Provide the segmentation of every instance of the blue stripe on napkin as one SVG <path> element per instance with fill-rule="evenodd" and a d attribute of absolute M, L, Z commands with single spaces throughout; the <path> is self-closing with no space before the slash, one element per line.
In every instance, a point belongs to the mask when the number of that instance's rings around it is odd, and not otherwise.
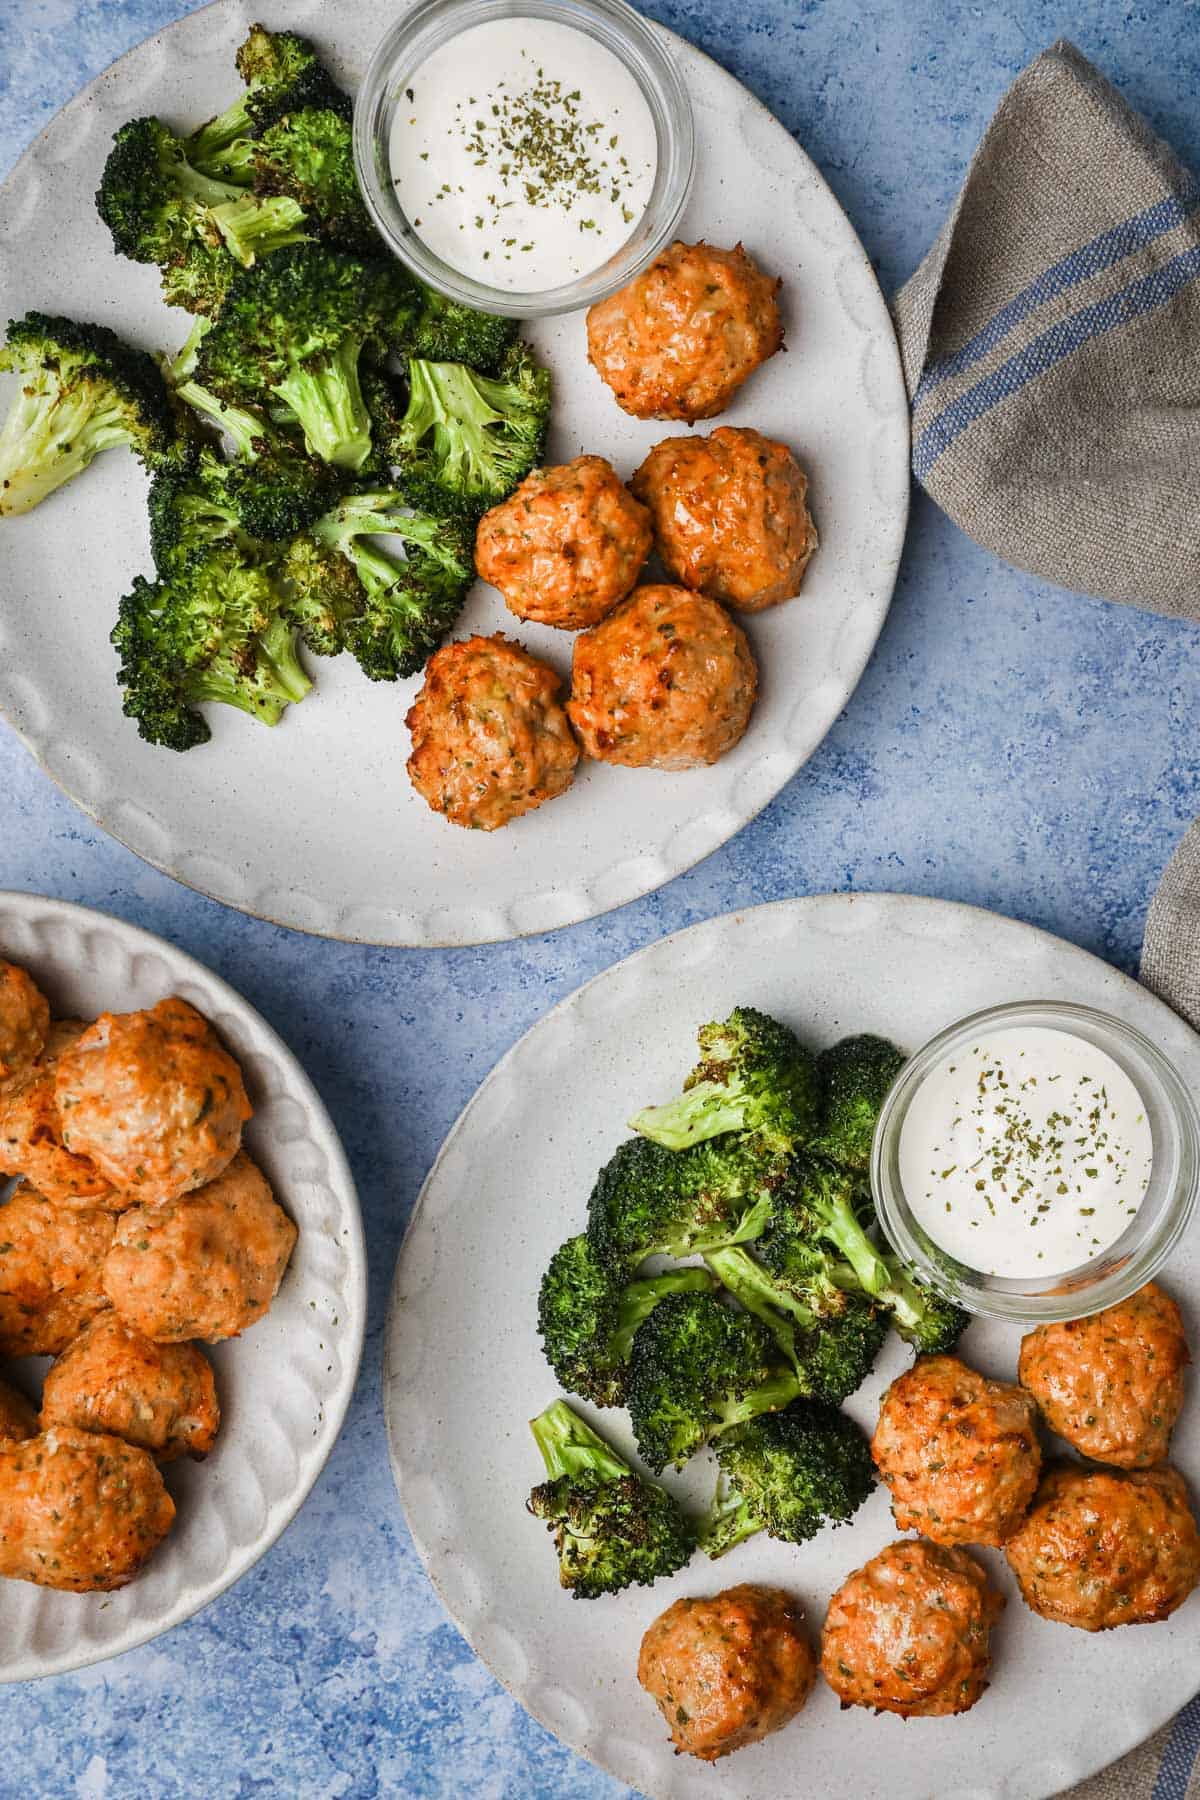
<path fill-rule="evenodd" d="M 1186 1800 L 1187 1789 L 1200 1752 L 1200 1699 L 1196 1699 L 1179 1714 L 1162 1758 L 1153 1792 L 1153 1800 Z"/>

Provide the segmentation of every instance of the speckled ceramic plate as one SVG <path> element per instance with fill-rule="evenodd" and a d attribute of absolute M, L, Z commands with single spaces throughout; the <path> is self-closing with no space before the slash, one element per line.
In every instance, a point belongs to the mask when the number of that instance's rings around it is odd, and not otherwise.
<path fill-rule="evenodd" d="M 645 894 L 703 857 L 741 828 L 806 761 L 852 693 L 886 614 L 901 549 L 908 497 L 908 415 L 896 348 L 885 304 L 855 233 L 803 150 L 734 79 L 681 41 L 671 38 L 695 103 L 700 173 L 681 233 L 747 249 L 783 277 L 789 348 L 746 386 L 724 422 L 757 427 L 790 443 L 813 474 L 812 506 L 823 540 L 798 600 L 753 619 L 748 626 L 764 677 L 756 713 L 743 744 L 713 769 L 678 775 L 587 765 L 567 795 L 495 835 L 465 833 L 431 814 L 407 783 L 405 714 L 417 684 L 371 685 L 348 657 L 316 664 L 318 689 L 272 733 L 225 708 L 213 708 L 214 742 L 183 757 L 144 745 L 121 712 L 109 636 L 118 597 L 149 564 L 142 475 L 132 458 L 112 453 L 31 515 L 0 527 L 4 601 L 0 622 L 0 708 L 53 778 L 100 824 L 151 863 L 224 902 L 298 928 L 340 937 L 414 946 L 502 939 L 572 923 Z M 0 320 L 33 306 L 102 320 L 149 348 L 178 346 L 188 321 L 159 302 L 156 271 L 117 259 L 91 202 L 113 129 L 132 116 L 154 110 L 182 128 L 218 110 L 237 87 L 232 54 L 258 6 L 219 0 L 127 54 L 52 120 L 0 192 Z M 582 315 L 535 326 L 531 335 L 557 377 L 553 458 L 600 451 L 626 476 L 670 428 L 626 419 L 587 364 Z M 391 0 L 336 7 L 289 0 L 270 19 L 312 31 L 351 88 L 397 8 Z M 567 676 L 571 637 L 514 622 L 494 591 L 479 585 L 468 602 L 458 633 L 507 628 Z"/>
<path fill-rule="evenodd" d="M 982 1553 L 1010 1602 L 994 1636 L 993 1686 L 966 1717 L 908 1722 L 840 1709 L 824 1683 L 792 1726 L 712 1768 L 672 1755 L 660 1715 L 634 1679 L 639 1642 L 648 1623 L 674 1599 L 751 1579 L 783 1585 L 804 1600 L 814 1633 L 840 1580 L 897 1535 L 881 1490 L 847 1528 L 825 1532 L 803 1550 L 756 1538 L 714 1565 L 699 1556 L 675 1578 L 599 1601 L 578 1602 L 559 1590 L 553 1545 L 522 1503 L 542 1468 L 525 1423 L 556 1393 L 534 1329 L 538 1280 L 557 1243 L 583 1225 L 591 1182 L 638 1106 L 677 1090 L 700 1022 L 746 1002 L 777 1012 L 814 1045 L 866 1028 L 913 1047 L 959 1016 L 1006 999 L 1062 997 L 1102 1008 L 1141 1028 L 1200 1087 L 1200 1042 L 1164 1005 L 1099 960 L 1037 930 L 973 909 L 918 898 L 838 896 L 786 902 L 720 918 L 674 935 L 602 974 L 546 1016 L 493 1071 L 452 1130 L 426 1184 L 398 1264 L 385 1345 L 385 1402 L 393 1467 L 415 1541 L 442 1600 L 478 1654 L 534 1715 L 573 1748 L 654 1800 L 775 1800 L 792 1793 L 851 1800 L 1043 1800 L 1138 1744 L 1192 1696 L 1200 1682 L 1200 1596 L 1166 1623 L 1091 1636 L 1041 1621 L 1021 1604 L 1002 1558 Z M 964 1339 L 964 1354 L 992 1374 L 1014 1377 L 1019 1330 L 977 1320 Z M 895 1342 L 848 1409 L 870 1429 L 883 1388 L 908 1359 Z M 1173 1458 L 1200 1491 L 1200 1404 L 1194 1394 L 1174 1438 Z M 1193 1229 L 1163 1278 L 1186 1307 L 1200 1280 L 1200 1237 Z M 711 1494 L 712 1470 L 701 1463 L 676 1482 L 698 1504 Z M 633 1446 L 624 1411 L 591 1415 L 625 1452 Z"/>
<path fill-rule="evenodd" d="M 119 1592 L 83 1596 L 56 1592 L 15 1581 L 0 1582 L 0 1680 L 18 1680 L 77 1668 L 142 1644 L 192 1615 L 245 1573 L 283 1532 L 316 1481 L 338 1435 L 356 1377 L 365 1325 L 365 1249 L 354 1184 L 334 1126 L 303 1069 L 267 1023 L 223 981 L 172 945 L 132 925 L 74 905 L 22 893 L 0 892 L 0 956 L 28 967 L 61 1017 L 144 1007 L 178 993 L 207 1016 L 241 1065 L 255 1111 L 244 1140 L 299 1229 L 296 1247 L 271 1312 L 240 1338 L 211 1347 L 223 1419 L 215 1448 L 204 1463 L 176 1462 L 165 1473 L 179 1511 L 171 1535 L 137 1579 Z M 14 1363 L 17 1382 L 33 1393 L 43 1360 Z"/>

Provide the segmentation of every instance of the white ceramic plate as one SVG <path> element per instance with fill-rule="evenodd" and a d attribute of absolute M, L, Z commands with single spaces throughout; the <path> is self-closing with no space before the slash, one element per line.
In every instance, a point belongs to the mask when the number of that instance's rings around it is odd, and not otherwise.
<path fill-rule="evenodd" d="M 555 1553 L 542 1524 L 524 1513 L 524 1495 L 543 1475 L 526 1423 L 556 1392 L 535 1332 L 538 1279 L 558 1242 L 583 1225 L 590 1184 L 638 1105 L 671 1095 L 691 1063 L 696 1026 L 745 1002 L 776 1012 L 816 1046 L 866 1028 L 913 1048 L 956 1017 L 1003 1000 L 1064 997 L 1108 1010 L 1147 1031 L 1193 1085 L 1200 1085 L 1200 1040 L 1145 990 L 1081 950 L 1026 926 L 965 907 L 912 898 L 839 896 L 785 902 L 715 919 L 662 941 L 598 977 L 550 1013 L 502 1060 L 456 1123 L 428 1179 L 396 1269 L 385 1351 L 385 1404 L 393 1467 L 416 1543 L 443 1602 L 480 1657 L 530 1711 L 569 1745 L 654 1800 L 771 1800 L 802 1793 L 843 1800 L 1042 1800 L 1134 1747 L 1191 1697 L 1200 1681 L 1200 1597 L 1166 1623 L 1091 1636 L 1043 1622 L 1022 1606 L 1000 1556 L 982 1553 L 1010 1601 L 994 1636 L 993 1686 L 966 1717 L 912 1722 L 840 1709 L 823 1683 L 795 1724 L 713 1769 L 672 1755 L 660 1715 L 634 1678 L 643 1630 L 673 1599 L 755 1579 L 785 1586 L 804 1600 L 815 1633 L 839 1581 L 897 1535 L 881 1489 L 848 1527 L 824 1533 L 802 1550 L 759 1537 L 712 1565 L 699 1556 L 675 1578 L 599 1601 L 577 1602 L 558 1588 Z M 1014 1377 L 1019 1330 L 975 1321 L 964 1338 L 964 1355 L 991 1373 Z M 909 1358 L 895 1341 L 848 1409 L 870 1429 L 883 1388 Z M 1194 1394 L 1175 1436 L 1173 1458 L 1200 1491 L 1200 1407 Z M 1193 1229 L 1163 1278 L 1186 1306 L 1200 1276 L 1200 1237 Z M 589 1414 L 625 1452 L 633 1448 L 625 1412 Z M 712 1468 L 691 1470 L 678 1486 L 698 1500 L 711 1492 Z"/>
<path fill-rule="evenodd" d="M 87 1016 L 148 1006 L 177 993 L 204 1012 L 242 1066 L 255 1112 L 244 1141 L 300 1230 L 296 1247 L 271 1312 L 240 1338 L 211 1347 L 223 1420 L 214 1451 L 203 1463 L 177 1462 L 164 1472 L 179 1513 L 166 1543 L 132 1584 L 112 1594 L 73 1595 L 14 1581 L 0 1582 L 0 1680 L 25 1679 L 80 1667 L 142 1644 L 194 1614 L 247 1571 L 283 1532 L 316 1481 L 340 1430 L 356 1377 L 365 1326 L 365 1249 L 354 1183 L 333 1124 L 299 1063 L 265 1021 L 225 983 L 184 953 L 144 930 L 82 907 L 22 893 L 0 891 L 0 956 L 26 966 L 47 994 L 57 1016 Z M 46 1364 L 15 1363 L 16 1379 L 28 1389 L 24 1375 Z"/>
<path fill-rule="evenodd" d="M 149 564 L 141 472 L 131 457 L 111 453 L 32 515 L 0 526 L 0 708 L 50 774 L 101 825 L 154 865 L 228 904 L 322 935 L 417 946 L 502 939 L 573 923 L 651 891 L 713 850 L 751 819 L 811 755 L 854 689 L 884 620 L 898 563 L 908 503 L 908 415 L 887 308 L 854 231 L 803 150 L 733 78 L 672 37 L 696 107 L 700 174 L 681 232 L 725 245 L 738 241 L 784 279 L 789 348 L 751 381 L 723 422 L 756 426 L 790 443 L 813 474 L 813 509 L 823 540 L 798 600 L 749 622 L 763 677 L 759 704 L 745 741 L 715 768 L 680 775 L 586 766 L 569 794 L 497 834 L 468 834 L 432 814 L 407 783 L 405 713 L 418 683 L 371 685 L 349 658 L 316 662 L 318 689 L 272 733 L 225 708 L 211 708 L 214 742 L 182 756 L 144 745 L 121 712 L 109 636 L 118 598 Z M 238 87 L 232 55 L 257 7 L 219 0 L 133 50 L 75 98 L 47 127 L 0 192 L 0 322 L 31 307 L 99 319 L 149 348 L 179 345 L 188 319 L 160 304 L 156 271 L 117 259 L 91 202 L 113 129 L 136 114 L 157 111 L 182 129 L 219 109 Z M 586 364 L 583 317 L 575 314 L 531 331 L 557 377 L 552 459 L 600 451 L 626 476 L 672 427 L 629 421 Z M 351 89 L 396 9 L 393 0 L 333 8 L 297 0 L 274 11 L 273 22 L 312 30 Z M 457 635 L 506 628 L 569 675 L 570 635 L 516 624 L 492 589 L 477 587 L 460 621 Z"/>

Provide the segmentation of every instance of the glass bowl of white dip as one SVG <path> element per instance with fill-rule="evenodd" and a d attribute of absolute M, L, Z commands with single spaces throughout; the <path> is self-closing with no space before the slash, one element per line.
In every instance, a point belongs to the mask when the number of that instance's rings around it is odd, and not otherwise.
<path fill-rule="evenodd" d="M 871 1179 L 881 1227 L 895 1250 L 920 1275 L 973 1313 L 1039 1323 L 1085 1316 L 1121 1301 L 1153 1277 L 1170 1254 L 1192 1215 L 1200 1182 L 1200 1122 L 1193 1099 L 1172 1065 L 1148 1038 L 1121 1020 L 1085 1006 L 1049 1001 L 1012 1003 L 975 1014 L 942 1031 L 906 1063 L 884 1103 L 873 1141 Z"/>
<path fill-rule="evenodd" d="M 384 37 L 371 59 L 355 105 L 354 150 L 359 181 L 376 225 L 390 248 L 425 284 L 464 304 L 516 317 L 544 316 L 587 307 L 626 284 L 672 241 L 690 189 L 695 155 L 692 113 L 686 88 L 657 31 L 623 0 L 419 0 Z"/>

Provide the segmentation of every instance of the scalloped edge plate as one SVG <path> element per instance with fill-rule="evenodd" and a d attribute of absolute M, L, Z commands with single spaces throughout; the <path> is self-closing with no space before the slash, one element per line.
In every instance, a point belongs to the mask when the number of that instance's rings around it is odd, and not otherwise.
<path fill-rule="evenodd" d="M 28 967 L 62 1017 L 149 1006 L 169 994 L 181 994 L 209 1018 L 242 1066 L 255 1112 L 244 1141 L 300 1230 L 296 1248 L 270 1313 L 238 1339 L 206 1348 L 215 1368 L 223 1417 L 215 1448 L 203 1463 L 174 1463 L 164 1473 L 180 1512 L 170 1535 L 140 1576 L 116 1593 L 78 1596 L 13 1581 L 0 1582 L 0 1680 L 19 1680 L 77 1669 L 145 1643 L 196 1613 L 246 1573 L 280 1536 L 312 1489 L 337 1439 L 357 1377 L 366 1320 L 366 1252 L 354 1183 L 334 1125 L 302 1066 L 266 1021 L 225 982 L 187 954 L 143 928 L 69 902 L 9 890 L 0 894 L 0 955 Z M 30 1359 L 14 1364 L 19 1384 L 33 1363 Z"/>
<path fill-rule="evenodd" d="M 855 688 L 886 616 L 903 542 L 909 495 L 907 403 L 891 321 L 870 265 L 848 220 L 805 152 L 742 86 L 699 52 L 665 32 L 695 101 L 700 171 L 681 233 L 746 246 L 784 276 L 790 348 L 748 383 L 722 422 L 754 425 L 791 443 L 812 474 L 812 505 L 824 541 L 798 599 L 747 621 L 763 675 L 757 711 L 744 741 L 714 768 L 677 774 L 586 765 L 568 794 L 496 834 L 465 833 L 432 814 L 407 783 L 404 714 L 418 683 L 370 684 L 347 657 L 319 663 L 318 690 L 274 732 L 215 706 L 213 743 L 181 757 L 143 744 L 121 710 L 108 637 L 118 597 L 148 565 L 141 473 L 131 457 L 107 456 L 29 516 L 3 522 L 7 602 L 0 623 L 0 709 L 47 772 L 89 816 L 151 864 L 224 903 L 297 929 L 359 941 L 418 946 L 503 940 L 574 923 L 647 894 L 709 854 L 755 816 L 814 752 Z M 150 348 L 181 343 L 188 320 L 161 305 L 156 271 L 117 259 L 91 201 L 113 128 L 135 114 L 156 110 L 182 125 L 215 111 L 231 93 L 234 48 L 255 11 L 241 0 L 217 0 L 129 52 L 72 100 L 46 127 L 0 190 L 0 318 L 34 306 L 100 319 Z M 550 456 L 602 450 L 626 476 L 672 427 L 626 419 L 586 363 L 583 315 L 541 322 L 529 333 L 560 379 Z M 311 29 L 351 88 L 395 11 L 389 0 L 338 9 L 289 0 L 276 22 Z M 455 634 L 505 627 L 567 674 L 571 636 L 514 622 L 492 589 L 476 585 Z M 87 544 L 86 579 L 81 585 L 79 544 Z M 50 240 L 39 226 L 46 216 L 59 224 Z"/>
<path fill-rule="evenodd" d="M 757 1538 L 714 1566 L 699 1557 L 669 1581 L 583 1604 L 560 1592 L 552 1545 L 521 1503 L 542 1470 L 524 1422 L 555 1393 L 534 1329 L 539 1276 L 557 1242 L 582 1225 L 593 1174 L 624 1134 L 622 1122 L 640 1104 L 678 1088 L 698 1023 L 743 1002 L 777 1012 L 817 1045 L 854 1030 L 876 1030 L 914 1048 L 951 1020 L 1004 999 L 1065 997 L 1100 1007 L 1141 1026 L 1200 1088 L 1200 1041 L 1161 1001 L 1093 956 L 1041 931 L 969 906 L 886 895 L 815 897 L 766 905 L 687 928 L 607 970 L 549 1012 L 495 1067 L 457 1121 L 425 1183 L 397 1264 L 384 1343 L 384 1401 L 393 1471 L 417 1548 L 448 1612 L 491 1671 L 547 1729 L 618 1779 L 659 1800 L 773 1800 L 790 1791 L 819 1791 L 825 1800 L 1045 1800 L 1140 1744 L 1192 1697 L 1200 1680 L 1200 1595 L 1164 1624 L 1092 1636 L 1043 1622 L 1022 1606 L 1002 1558 L 981 1552 L 1009 1601 L 995 1634 L 992 1687 L 970 1714 L 951 1720 L 907 1721 L 840 1709 L 823 1682 L 793 1725 L 712 1769 L 672 1755 L 659 1713 L 634 1680 L 641 1633 L 673 1599 L 752 1579 L 780 1584 L 803 1598 L 815 1633 L 838 1582 L 897 1535 L 882 1490 L 849 1525 L 799 1549 Z M 973 1322 L 964 1353 L 988 1371 L 1013 1377 L 1020 1331 L 995 1321 Z M 1193 1392 L 1175 1436 L 1173 1458 L 1200 1491 L 1200 1397 Z M 848 1408 L 869 1429 L 883 1388 L 908 1360 L 895 1341 Z M 1200 1277 L 1200 1233 L 1191 1229 L 1164 1278 L 1186 1307 Z M 625 1413 L 585 1409 L 625 1451 L 633 1447 Z M 678 1486 L 701 1502 L 713 1477 L 692 1465 Z"/>

